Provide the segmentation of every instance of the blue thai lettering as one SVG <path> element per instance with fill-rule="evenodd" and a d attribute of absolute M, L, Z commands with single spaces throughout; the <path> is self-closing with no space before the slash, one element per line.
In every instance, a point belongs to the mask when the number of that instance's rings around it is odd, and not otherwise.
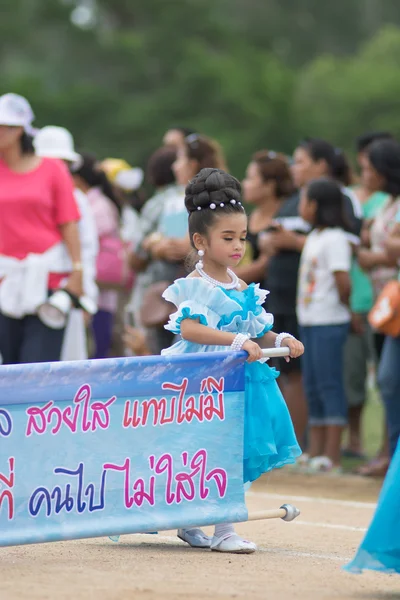
<path fill-rule="evenodd" d="M 0 408 L 0 436 L 7 437 L 12 433 L 12 429 L 13 425 L 12 420 L 10 413 L 6 410 Z"/>

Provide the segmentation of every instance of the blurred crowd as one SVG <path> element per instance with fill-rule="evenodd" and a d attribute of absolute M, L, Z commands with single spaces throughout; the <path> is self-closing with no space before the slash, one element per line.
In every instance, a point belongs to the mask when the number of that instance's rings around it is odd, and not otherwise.
<path fill-rule="evenodd" d="M 34 114 L 28 100 L 14 94 L 0 96 L 0 351 L 2 364 L 9 364 L 131 355 L 158 354 L 173 342 L 173 334 L 163 329 L 173 308 L 161 296 L 174 279 L 187 275 L 187 256 L 191 254 L 184 201 L 185 186 L 203 167 L 229 170 L 220 144 L 202 133 L 176 125 L 160 137 L 160 146 L 149 158 L 145 169 L 130 166 L 123 158 L 100 157 L 75 148 L 73 135 L 61 126 L 50 125 L 34 130 Z M 365 459 L 362 422 L 371 374 L 376 374 L 377 387 L 386 411 L 379 454 L 357 470 L 363 476 L 384 476 L 400 433 L 400 331 L 379 326 L 392 306 L 397 285 L 400 250 L 400 146 L 388 131 L 362 134 L 355 142 L 357 165 L 353 170 L 343 152 L 328 141 L 312 138 L 301 141 L 290 157 L 278 151 L 254 149 L 241 187 L 249 214 L 247 248 L 237 273 L 246 283 L 256 282 L 270 292 L 265 308 L 274 315 L 274 331 L 291 333 L 305 343 L 304 361 L 277 362 L 281 386 L 300 442 L 307 451 L 296 468 L 314 472 L 341 472 L 341 456 Z M 346 446 L 341 442 L 347 427 Z M 377 325 L 371 324 L 374 311 Z"/>

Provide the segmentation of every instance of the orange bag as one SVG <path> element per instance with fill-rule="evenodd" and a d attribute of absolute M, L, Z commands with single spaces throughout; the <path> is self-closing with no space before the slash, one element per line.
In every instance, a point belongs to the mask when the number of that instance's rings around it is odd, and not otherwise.
<path fill-rule="evenodd" d="M 381 333 L 392 337 L 396 337 L 400 336 L 400 281 L 390 281 L 384 288 L 376 301 L 368 316 L 369 323 L 373 329 Z"/>

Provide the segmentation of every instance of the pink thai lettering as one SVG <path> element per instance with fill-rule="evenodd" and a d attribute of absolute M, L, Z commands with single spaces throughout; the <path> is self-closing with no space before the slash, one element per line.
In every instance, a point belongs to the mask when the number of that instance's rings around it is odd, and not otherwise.
<path fill-rule="evenodd" d="M 63 426 L 75 433 L 79 430 L 84 433 L 101 429 L 106 430 L 110 424 L 110 414 L 109 410 L 111 406 L 116 400 L 116 395 L 104 402 L 100 401 L 91 402 L 91 387 L 87 384 L 83 384 L 79 389 L 75 395 L 72 406 L 70 405 L 63 409 L 59 408 L 52 400 L 42 407 L 38 406 L 29 407 L 26 411 L 28 417 L 26 431 L 27 438 L 35 433 L 39 435 L 46 434 L 49 428 L 52 435 L 57 435 Z"/>
<path fill-rule="evenodd" d="M 226 471 L 221 468 L 216 468 L 207 473 L 207 459 L 208 457 L 206 449 L 200 449 L 193 456 L 190 461 L 187 451 L 183 452 L 181 456 L 182 464 L 186 469 L 189 465 L 191 472 L 179 471 L 175 474 L 173 457 L 167 453 L 163 454 L 157 461 L 154 456 L 154 471 L 157 475 L 166 474 L 165 500 L 167 505 L 176 504 L 180 504 L 183 500 L 192 501 L 196 498 L 196 491 L 198 488 L 198 497 L 202 500 L 206 500 L 209 495 L 210 489 L 208 484 L 213 478 L 217 489 L 218 496 L 221 498 L 225 497 L 227 489 L 228 479 Z M 195 479 L 197 477 L 197 487 Z"/>
<path fill-rule="evenodd" d="M 15 479 L 15 473 L 14 469 L 15 465 L 15 458 L 11 456 L 8 460 L 8 465 L 9 473 L 7 476 L 0 472 L 0 483 L 3 484 L 9 488 L 4 490 L 0 492 L 0 514 L 1 516 L 1 511 L 3 504 L 7 499 L 8 509 L 8 520 L 12 520 L 14 517 L 14 501 L 13 490 Z M 2 486 L 0 485 L 0 490 Z"/>
<path fill-rule="evenodd" d="M 54 403 L 52 401 L 41 407 L 29 407 L 26 412 L 28 419 L 26 431 L 26 436 L 28 437 L 32 435 L 33 431 L 39 434 L 45 434 L 47 427 L 47 422 L 46 411 L 53 406 Z"/>
<path fill-rule="evenodd" d="M 165 500 L 167 505 L 173 504 L 175 500 L 175 494 L 172 490 L 173 480 L 173 457 L 169 453 L 165 453 L 155 462 L 154 471 L 157 475 L 161 474 L 166 473 L 167 478 L 165 492 Z"/>
<path fill-rule="evenodd" d="M 148 458 L 150 470 L 155 474 L 149 477 L 148 481 L 140 477 L 131 482 L 131 458 L 126 458 L 123 464 L 107 463 L 103 465 L 104 471 L 113 471 L 123 474 L 123 499 L 125 508 L 131 509 L 135 506 L 140 507 L 145 503 L 154 507 L 156 503 L 156 479 L 161 477 L 165 478 L 164 489 L 164 500 L 167 505 L 180 504 L 184 501 L 190 502 L 198 498 L 203 501 L 208 498 L 210 491 L 210 481 L 214 481 L 219 498 L 225 497 L 227 489 L 228 479 L 226 471 L 221 468 L 216 468 L 210 471 L 207 470 L 207 461 L 208 457 L 206 449 L 199 449 L 191 458 L 186 450 L 181 456 L 181 463 L 185 470 L 180 469 L 179 465 L 174 464 L 174 460 L 171 454 L 165 453 L 157 458 L 153 455 Z"/>
<path fill-rule="evenodd" d="M 209 393 L 204 400 L 204 412 L 206 420 L 211 421 L 214 415 L 215 414 L 222 422 L 225 418 L 224 405 L 224 378 L 222 378 L 218 381 L 212 377 L 208 377 L 201 382 L 201 392 L 207 391 Z M 211 394 L 217 391 L 218 408 L 215 407 L 214 398 Z"/>
<path fill-rule="evenodd" d="M 122 424 L 124 428 L 146 427 L 150 422 L 153 426 L 161 426 L 174 423 L 179 424 L 186 422 L 190 423 L 196 418 L 198 422 L 211 421 L 216 418 L 223 422 L 225 418 L 224 395 L 224 377 L 217 380 L 211 376 L 201 380 L 200 395 L 187 396 L 189 381 L 185 377 L 180 384 L 166 382 L 162 384 L 162 389 L 175 394 L 169 399 L 163 397 L 140 401 L 136 400 L 129 400 L 125 402 Z"/>

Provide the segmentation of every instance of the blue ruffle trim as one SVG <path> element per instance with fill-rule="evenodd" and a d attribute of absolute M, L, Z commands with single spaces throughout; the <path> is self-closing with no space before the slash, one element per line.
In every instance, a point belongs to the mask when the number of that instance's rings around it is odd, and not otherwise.
<path fill-rule="evenodd" d="M 192 312 L 189 306 L 187 306 L 172 314 L 168 323 L 164 328 L 176 334 L 180 334 L 180 325 L 183 320 L 187 319 L 196 320 L 198 319 L 200 324 L 207 326 L 209 326 L 208 320 L 204 314 L 197 314 L 196 312 Z"/>
<path fill-rule="evenodd" d="M 180 333 L 180 324 L 185 318 L 199 319 L 201 323 L 220 330 L 234 332 L 249 333 L 252 338 L 262 337 L 265 333 L 272 329 L 273 323 L 273 316 L 265 312 L 262 306 L 268 293 L 260 289 L 258 284 L 252 284 L 243 291 L 229 290 L 213 286 L 201 278 L 187 278 L 178 280 L 166 290 L 163 296 L 168 301 L 174 303 L 179 310 L 172 314 L 166 329 L 176 333 Z"/>

